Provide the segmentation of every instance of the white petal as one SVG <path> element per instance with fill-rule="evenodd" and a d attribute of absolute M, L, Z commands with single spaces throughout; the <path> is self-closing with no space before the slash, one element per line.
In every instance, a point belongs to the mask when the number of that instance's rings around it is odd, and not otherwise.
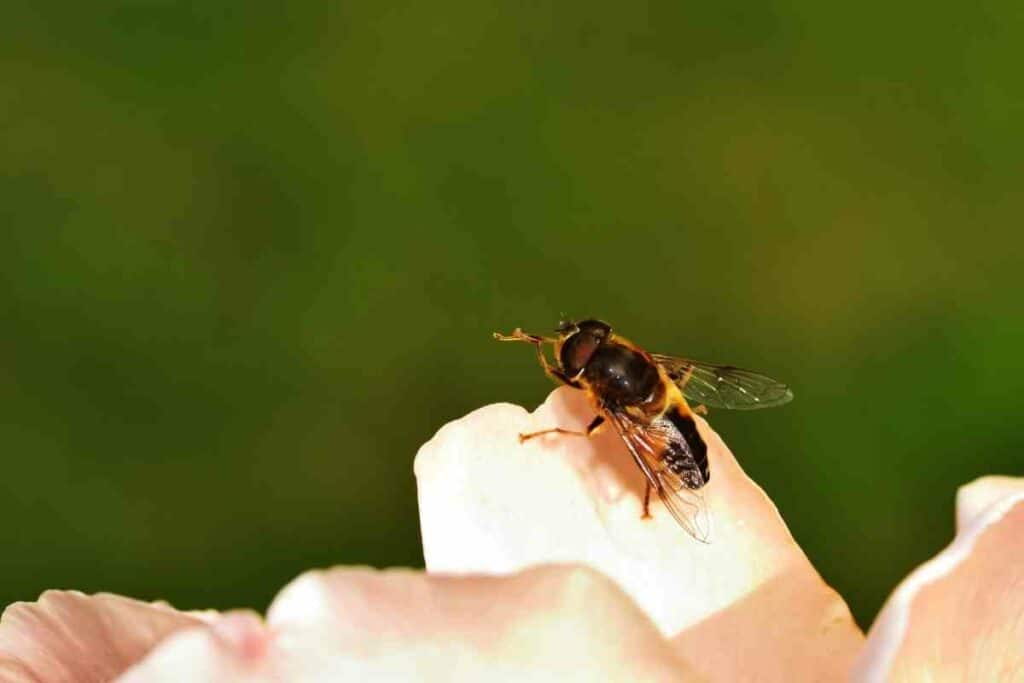
<path fill-rule="evenodd" d="M 712 518 L 712 543 L 703 545 L 685 534 L 659 503 L 652 503 L 652 519 L 641 519 L 642 475 L 611 428 L 591 439 L 553 434 L 520 444 L 516 434 L 552 427 L 581 429 L 594 417 L 580 391 L 557 389 L 534 414 L 508 404 L 488 406 L 445 426 L 420 450 L 415 463 L 425 558 L 429 571 L 505 573 L 541 563 L 570 562 L 591 566 L 615 580 L 651 617 L 665 636 L 673 636 L 689 661 L 723 680 L 736 673 L 761 671 L 761 680 L 783 680 L 808 674 L 824 677 L 846 671 L 863 639 L 842 600 L 823 583 L 795 542 L 766 494 L 745 475 L 719 437 L 701 420 L 698 425 L 709 447 L 711 481 L 703 490 Z M 744 658 L 748 643 L 759 643 L 751 657 Z M 745 645 L 727 648 L 725 640 Z M 718 640 L 710 651 L 704 644 Z"/>
<path fill-rule="evenodd" d="M 958 492 L 958 534 L 945 550 L 910 574 L 890 597 L 869 633 L 867 644 L 855 667 L 855 679 L 868 682 L 896 680 L 1024 680 L 1024 567 L 1024 479 L 986 477 L 964 487 Z"/>

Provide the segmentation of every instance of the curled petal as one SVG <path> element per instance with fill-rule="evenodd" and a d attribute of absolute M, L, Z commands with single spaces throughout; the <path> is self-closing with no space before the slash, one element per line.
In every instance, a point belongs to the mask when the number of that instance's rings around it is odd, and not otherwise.
<path fill-rule="evenodd" d="M 972 523 L 991 510 L 997 510 L 1009 505 L 1013 505 L 1013 500 L 1024 492 L 1024 479 L 1016 477 L 1002 476 L 986 476 L 962 487 L 957 491 L 956 506 L 957 529 L 959 534 L 967 531 Z"/>
<path fill-rule="evenodd" d="M 46 591 L 35 603 L 15 603 L 6 608 L 0 621 L 0 681 L 74 681 L 78 682 L 109 681 L 140 659 L 159 642 L 175 631 L 202 623 L 200 618 L 177 611 L 164 604 L 152 604 L 110 594 L 87 595 L 74 591 Z"/>
<path fill-rule="evenodd" d="M 234 683 L 293 680 L 285 677 L 285 665 L 275 653 L 272 635 L 258 615 L 243 610 L 226 614 L 199 627 L 178 632 L 156 647 L 148 656 L 117 679 L 118 683 L 176 683 L 183 680 L 192 683 L 230 682 Z"/>
<path fill-rule="evenodd" d="M 855 678 L 862 681 L 968 680 L 1003 681 L 1024 679 L 1024 532 L 1024 478 L 985 477 L 961 488 L 957 498 L 958 535 L 940 554 L 911 573 L 892 594 L 871 629 L 866 646 L 856 665 Z"/>
<path fill-rule="evenodd" d="M 708 444 L 711 479 L 703 491 L 712 520 L 711 544 L 700 544 L 684 533 L 658 501 L 651 504 L 652 519 L 641 519 L 643 479 L 620 439 L 610 428 L 590 439 L 553 434 L 520 444 L 516 434 L 554 427 L 581 429 L 594 417 L 581 392 L 561 387 L 533 415 L 511 404 L 490 405 L 446 426 L 420 450 L 415 463 L 425 560 L 429 571 L 507 573 L 542 562 L 582 562 L 615 580 L 674 642 L 687 661 L 720 680 L 755 676 L 761 680 L 831 678 L 844 676 L 863 639 L 843 602 L 821 579 L 797 545 L 766 494 L 746 476 L 720 438 L 701 420 L 698 427 Z"/>
<path fill-rule="evenodd" d="M 507 577 L 440 577 L 404 570 L 336 569 L 306 573 L 284 589 L 268 611 L 267 627 L 235 625 L 245 632 L 226 639 L 210 629 L 196 629 L 171 638 L 122 679 L 121 683 L 168 681 L 216 682 L 375 680 L 449 681 L 454 680 L 614 680 L 665 681 L 692 680 L 692 672 L 680 661 L 647 618 L 611 582 L 593 572 L 581 568 L 545 567 Z M 249 656 L 239 643 L 249 641 Z"/>

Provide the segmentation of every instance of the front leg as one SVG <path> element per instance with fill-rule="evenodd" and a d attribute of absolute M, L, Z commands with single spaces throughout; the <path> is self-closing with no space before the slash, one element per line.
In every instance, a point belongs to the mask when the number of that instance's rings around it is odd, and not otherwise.
<path fill-rule="evenodd" d="M 520 328 L 516 328 L 509 336 L 495 332 L 492 336 L 499 341 L 520 341 L 529 343 L 534 345 L 538 360 L 547 375 L 559 381 L 575 388 L 581 388 L 579 384 L 559 369 L 551 366 L 542 349 L 543 344 L 548 343 L 553 345 L 558 343 L 558 339 L 538 336 L 526 333 Z"/>

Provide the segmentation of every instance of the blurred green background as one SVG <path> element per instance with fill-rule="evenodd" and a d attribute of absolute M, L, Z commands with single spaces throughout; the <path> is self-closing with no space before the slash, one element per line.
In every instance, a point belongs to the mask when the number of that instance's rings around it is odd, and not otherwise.
<path fill-rule="evenodd" d="M 440 425 L 488 402 L 540 403 L 550 388 L 527 348 L 498 347 L 488 336 L 495 329 L 551 330 L 561 314 L 602 317 L 648 348 L 751 367 L 790 381 L 798 398 L 784 410 L 711 416 L 749 473 L 769 491 L 811 559 L 866 626 L 899 578 L 950 540 L 955 487 L 983 473 L 1021 473 L 1024 319 L 1021 315 L 1024 12 L 1016 1 L 959 7 L 920 3 L 555 3 L 448 0 L 433 3 L 137 2 L 4 3 L 0 47 L 0 605 L 56 586 L 166 598 L 181 607 L 264 606 L 281 585 L 307 567 L 332 564 L 421 565 L 411 458 Z"/>

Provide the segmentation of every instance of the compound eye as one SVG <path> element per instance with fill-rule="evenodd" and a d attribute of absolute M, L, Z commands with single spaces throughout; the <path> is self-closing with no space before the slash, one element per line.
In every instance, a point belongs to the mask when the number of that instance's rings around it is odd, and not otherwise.
<path fill-rule="evenodd" d="M 573 335 L 566 340 L 561 349 L 560 360 L 563 371 L 571 377 L 576 375 L 586 366 L 594 352 L 601 343 L 600 339 L 591 334 L 581 332 Z"/>

